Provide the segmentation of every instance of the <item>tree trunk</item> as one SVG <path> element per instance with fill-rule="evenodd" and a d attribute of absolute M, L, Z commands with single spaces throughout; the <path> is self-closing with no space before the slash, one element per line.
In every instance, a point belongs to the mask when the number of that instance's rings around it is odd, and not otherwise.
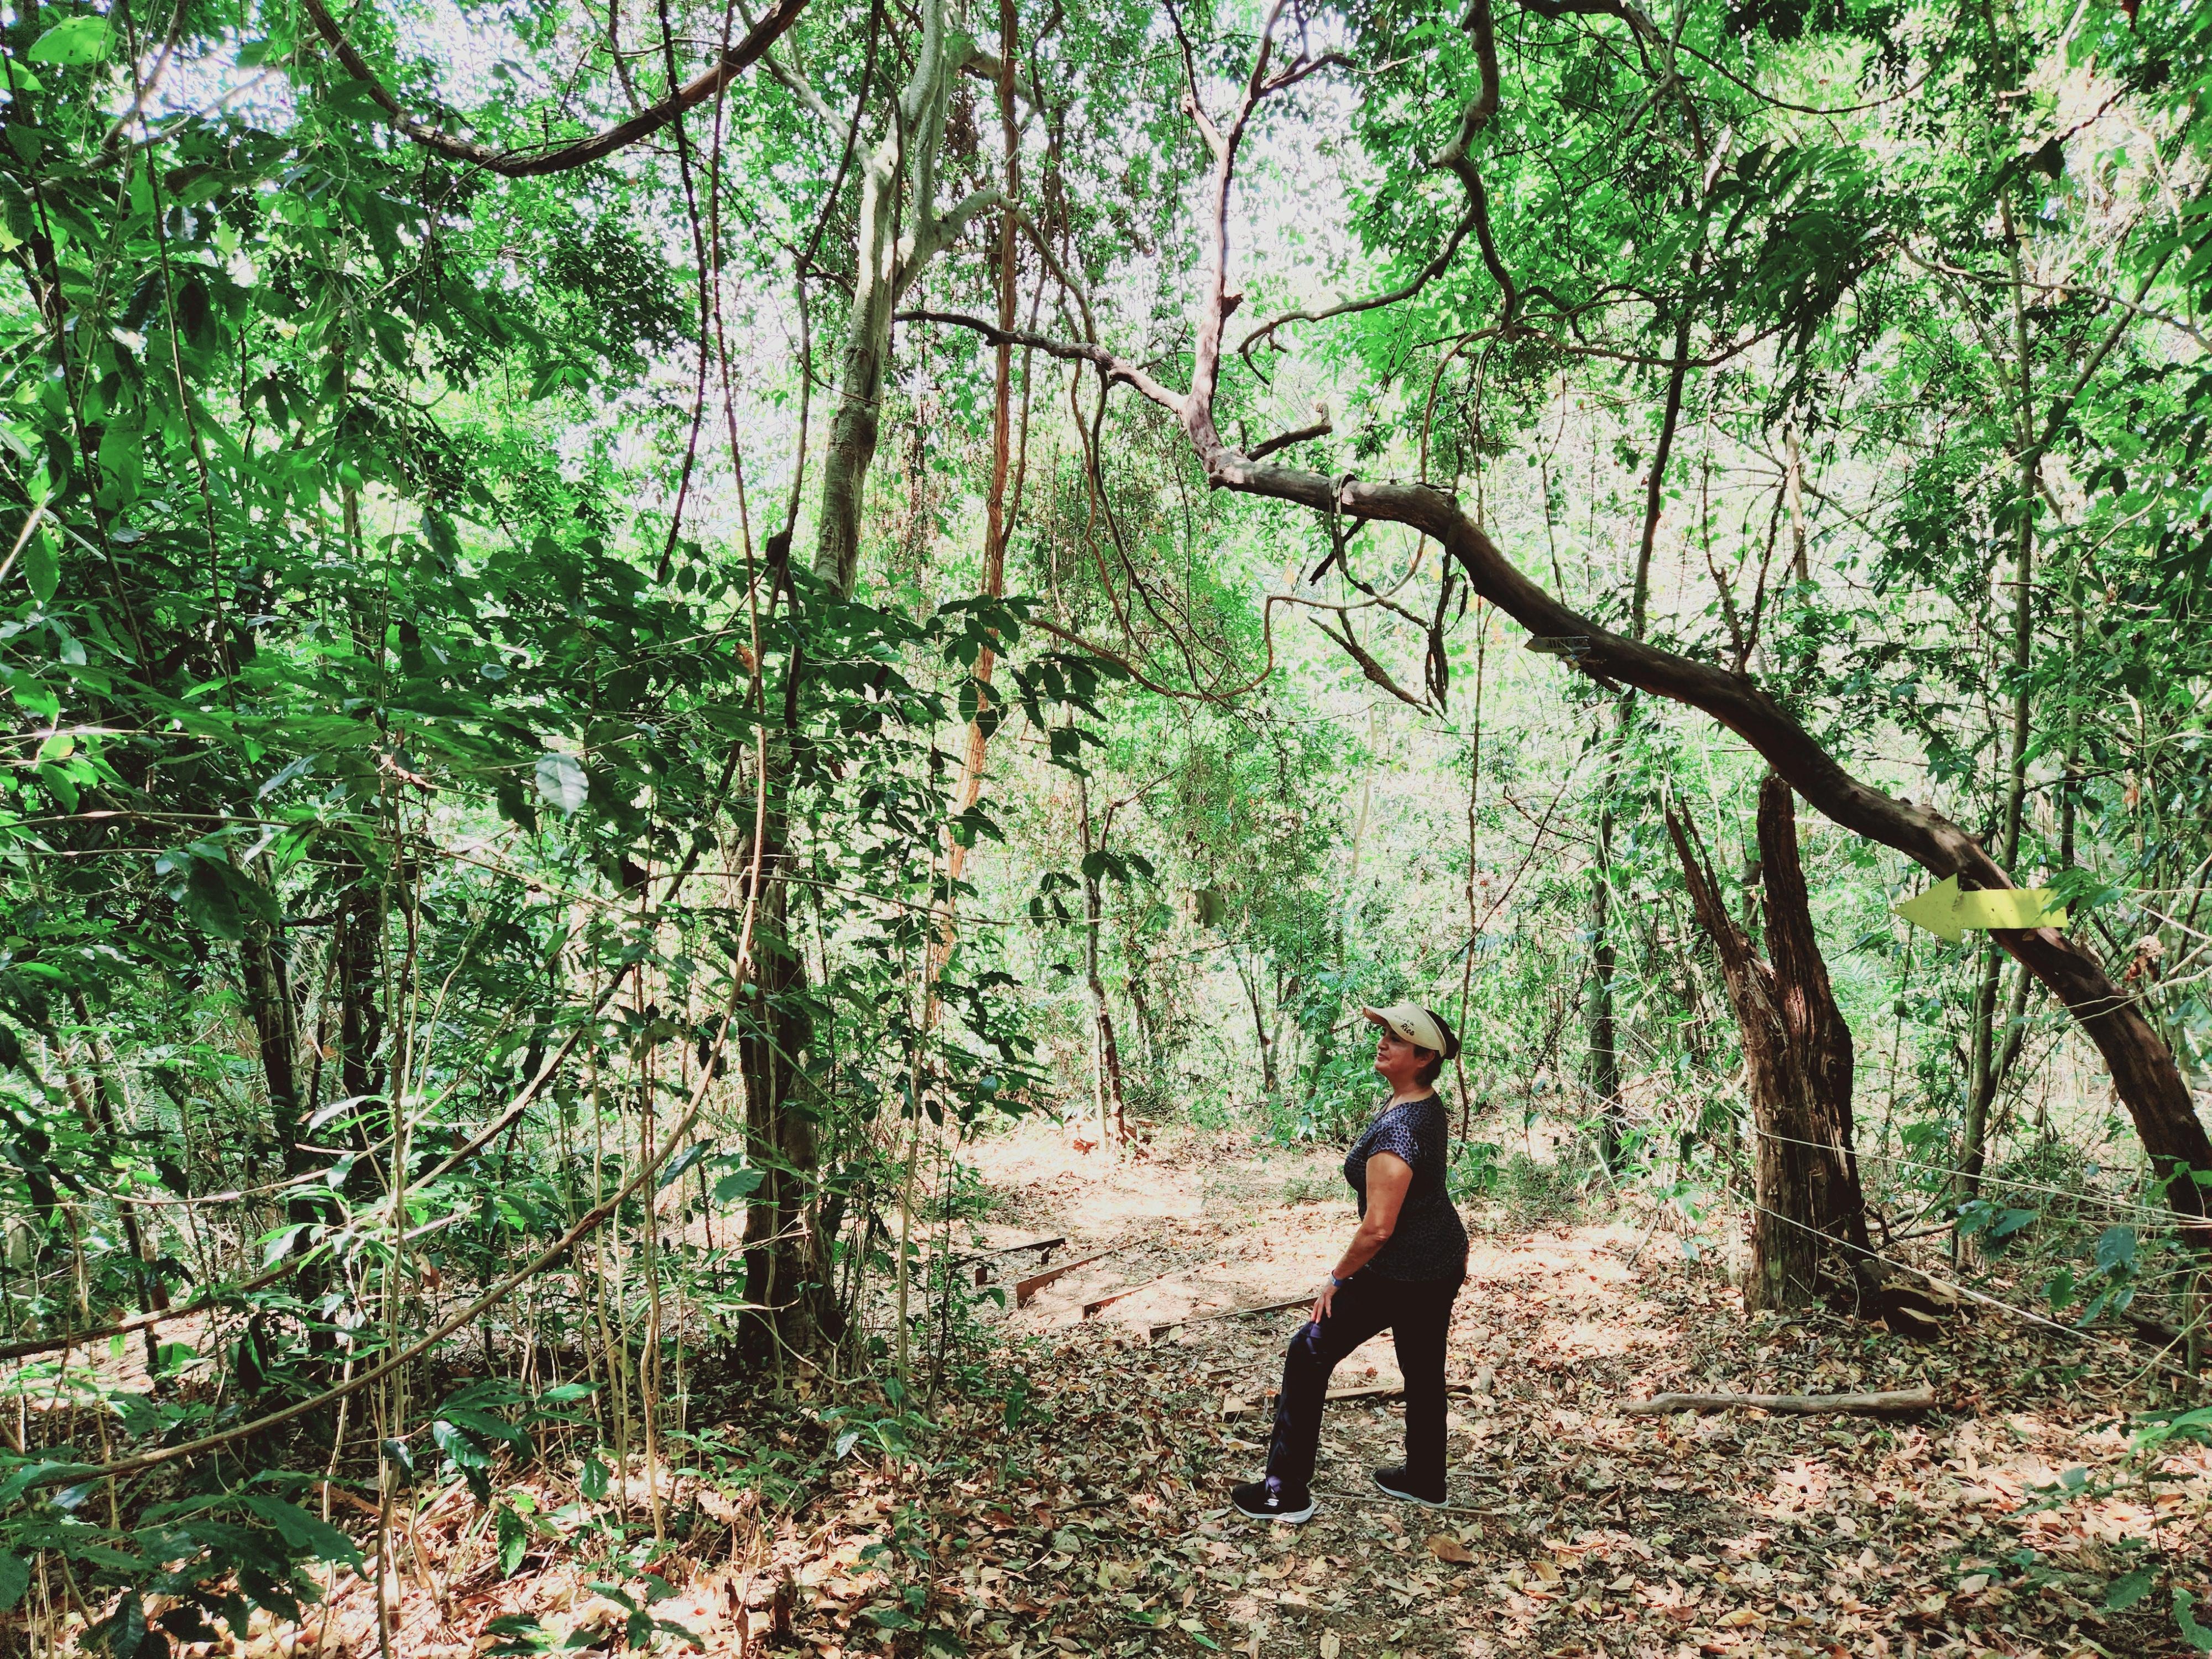
<path fill-rule="evenodd" d="M 1256 1045 L 1261 1063 L 1263 1095 L 1269 1099 L 1274 1098 L 1278 1091 L 1278 1076 L 1269 1026 L 1266 1015 L 1256 969 L 1249 969 L 1239 957 L 1237 961 L 1237 971 L 1247 994 L 1252 1013 Z"/>
<path fill-rule="evenodd" d="M 813 1117 L 798 1098 L 805 1079 L 799 1059 L 811 1041 L 811 1023 L 803 1008 L 805 970 L 793 938 L 785 822 L 781 810 L 773 809 L 763 828 L 762 891 L 754 933 L 754 965 L 737 1048 L 744 1084 L 748 1160 L 763 1176 L 748 1203 L 744 1242 L 749 1299 L 760 1305 L 776 1340 L 796 1352 L 807 1352 L 819 1334 L 835 1339 L 842 1330 L 812 1212 L 818 1150 Z"/>
<path fill-rule="evenodd" d="M 72 990 L 70 999 L 82 1029 L 90 1085 L 88 1097 L 72 1070 L 64 1073 L 65 1087 L 94 1134 L 104 1137 L 120 1157 L 124 1136 L 108 1087 L 108 1069 L 100 1053 L 88 1001 L 81 990 Z M 134 1285 L 141 1314 L 169 1308 L 170 1303 L 166 1286 L 153 1267 L 154 1257 L 141 1231 L 136 1206 L 125 1201 L 117 1206 L 128 1252 L 131 1257 Z M 149 1324 L 143 1333 L 149 1387 L 156 1386 L 160 1377 L 159 1352 L 155 1331 Z"/>
<path fill-rule="evenodd" d="M 1598 1149 L 1603 1167 L 1613 1171 L 1620 1164 L 1626 1116 L 1620 1094 L 1620 1040 L 1614 983 L 1619 954 L 1613 926 L 1611 849 L 1614 825 L 1613 807 L 1635 717 L 1632 690 L 1615 700 L 1609 755 L 1601 787 L 1591 905 L 1591 990 L 1588 1022 L 1589 1082 L 1598 1115 Z M 1642 639 L 1647 629 L 1651 568 L 1664 506 L 1664 480 L 1677 434 L 1686 380 L 1692 313 L 1685 304 L 1676 319 L 1674 349 L 1659 431 L 1647 478 L 1641 532 L 1632 579 L 1630 623 L 1631 638 Z"/>
<path fill-rule="evenodd" d="M 855 283 L 841 368 L 840 398 L 824 457 L 818 540 L 812 571 L 819 582 L 841 595 L 850 595 L 856 583 L 866 479 L 878 448 L 884 372 L 890 351 L 898 211 L 897 135 L 892 134 L 869 155 L 863 171 Z"/>
<path fill-rule="evenodd" d="M 1103 926 L 1103 892 L 1090 855 L 1094 850 L 1103 852 L 1112 813 L 1110 806 L 1094 847 L 1086 776 L 1079 773 L 1077 780 L 1079 834 L 1085 854 L 1083 875 L 1085 899 L 1085 984 L 1093 1012 L 1096 1074 L 1094 1097 L 1100 1133 L 1107 1145 L 1118 1147 L 1127 1143 L 1126 1110 L 1118 1048 L 1101 969 L 1101 935 Z"/>
<path fill-rule="evenodd" d="M 828 1267 L 825 1229 L 814 1224 L 818 1149 L 812 1115 L 798 1100 L 799 1057 L 812 1032 L 800 1004 L 805 987 L 805 966 L 788 934 L 793 908 L 787 889 L 793 763 L 805 687 L 802 651 L 793 648 L 784 688 L 783 738 L 767 756 L 769 820 L 765 827 L 755 977 L 748 995 L 747 1030 L 737 1047 L 745 1085 L 750 1156 L 766 1174 L 748 1209 L 745 1236 L 749 1283 L 781 1345 L 802 1352 L 824 1334 L 835 1340 L 845 1323 Z M 947 29 L 944 0 L 921 0 L 921 34 L 911 73 L 881 140 L 867 152 L 862 173 L 854 286 L 841 361 L 839 396 L 824 457 L 813 577 L 835 599 L 850 599 L 857 585 L 866 477 L 877 453 L 895 299 L 998 192 L 972 198 L 942 218 L 934 210 L 935 169 L 951 86 L 975 53 L 974 42 Z M 793 583 L 791 629 L 799 630 L 801 596 Z M 790 557 L 787 537 L 769 543 L 774 559 Z M 903 233 L 902 207 L 913 208 L 913 228 Z M 863 1240 L 871 1224 L 866 1215 L 856 1224 Z"/>
<path fill-rule="evenodd" d="M 2020 470 L 2014 578 L 2011 665 L 2014 673 L 2001 860 L 2007 870 L 2018 867 L 2027 789 L 2027 763 L 2031 727 L 2029 683 L 2033 643 L 2032 589 L 2040 463 L 2036 440 L 2032 362 L 2021 249 L 2008 191 L 2000 197 L 2001 225 L 2009 252 L 2018 406 L 2016 425 Z M 2000 976 L 1998 951 L 1990 944 L 1983 949 L 1984 964 L 1974 1004 L 1970 1090 L 1962 1130 L 1957 1194 L 1961 1202 L 1978 1195 L 1985 1160 L 1990 1111 L 2012 1056 L 2018 1052 L 2018 1011 L 2014 1016 L 2004 1054 L 1999 1053 L 1996 1019 Z"/>
<path fill-rule="evenodd" d="M 1586 1011 L 1588 1084 L 1597 1114 L 1599 1156 L 1605 1170 L 1616 1170 L 1620 1160 L 1621 1137 L 1618 1026 L 1613 987 L 1617 955 L 1611 927 L 1611 839 L 1613 822 L 1610 798 L 1600 805 L 1597 829 L 1597 855 L 1591 884 L 1591 987 Z"/>
<path fill-rule="evenodd" d="M 975 831 L 958 827 L 981 800 L 991 732 L 996 720 L 990 696 L 997 655 L 994 643 L 985 643 L 972 671 L 977 690 L 975 712 L 970 720 L 952 807 L 953 825 L 946 830 L 945 889 L 927 970 L 922 1024 L 925 1037 L 933 1030 L 938 1012 L 939 981 L 957 940 L 957 895 Z M 1003 597 L 1005 551 L 1012 533 L 1007 495 L 1013 470 L 1012 346 L 1010 337 L 1002 337 L 994 349 L 993 457 L 987 499 L 980 598 L 994 602 Z M 1013 76 L 1017 58 L 1016 20 L 1012 0 L 1000 0 L 1001 39 L 998 90 L 1001 118 L 1006 207 L 1001 211 L 998 253 L 998 314 L 1000 330 L 1010 332 L 1014 325 L 1017 295 L 1016 215 L 1012 205 L 1019 195 L 1019 152 Z M 1028 358 L 1024 356 L 1023 456 L 1026 460 Z"/>
<path fill-rule="evenodd" d="M 973 41 L 948 29 L 944 0 L 924 0 L 920 8 L 922 31 L 912 72 L 899 96 L 896 114 L 863 164 L 854 293 L 841 368 L 840 397 L 825 456 L 814 574 L 826 587 L 849 598 L 857 580 L 866 480 L 878 444 L 881 400 L 890 348 L 893 303 L 957 234 L 968 217 L 1000 198 L 998 191 L 972 196 L 940 218 L 935 208 L 936 167 L 952 85 L 975 53 Z M 913 208 L 913 228 L 903 234 L 902 207 Z"/>
<path fill-rule="evenodd" d="M 254 1026 L 269 1106 L 270 1131 L 279 1148 L 284 1176 L 301 1175 L 308 1166 L 301 1145 L 301 1111 L 296 1072 L 297 1039 L 288 971 L 279 934 L 263 924 L 252 924 L 240 946 L 241 986 Z"/>
<path fill-rule="evenodd" d="M 1745 929 L 1729 915 L 1692 821 L 1671 803 L 1665 817 L 1698 921 L 1717 951 L 1741 1040 L 1756 1139 L 1753 1266 L 1743 1289 L 1747 1310 L 1782 1310 L 1836 1298 L 1839 1286 L 1880 1294 L 1873 1273 L 1852 1137 L 1853 1040 L 1835 1001 L 1811 921 L 1795 825 L 1794 796 L 1787 782 L 1770 773 L 1761 786 L 1758 817 L 1768 956 L 1763 959 Z"/>
<path fill-rule="evenodd" d="M 386 1068 L 381 1058 L 384 1021 L 380 1003 L 380 947 L 384 925 L 383 896 L 362 873 L 341 898 L 334 945 L 336 990 L 339 1006 L 338 1034 L 340 1085 L 343 1097 L 355 1101 L 353 1143 L 364 1152 L 389 1131 L 394 1123 L 391 1102 L 382 1098 Z M 364 1158 L 356 1164 L 348 1182 L 348 1193 L 359 1201 L 374 1192 L 379 1175 L 374 1160 Z"/>
<path fill-rule="evenodd" d="M 1970 1044 L 1967 1089 L 1961 1127 L 1960 1170 L 1956 1180 L 1956 1196 L 1961 1203 L 1976 1195 L 1985 1154 L 1985 1142 L 1989 1110 L 1998 1087 L 1996 1047 L 1996 1018 L 2003 958 L 1996 945 L 1984 939 L 1976 954 L 1981 958 L 1970 1014 Z"/>

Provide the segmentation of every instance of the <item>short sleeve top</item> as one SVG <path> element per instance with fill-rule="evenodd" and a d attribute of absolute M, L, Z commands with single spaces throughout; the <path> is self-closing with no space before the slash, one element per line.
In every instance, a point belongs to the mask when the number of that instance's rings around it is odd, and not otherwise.
<path fill-rule="evenodd" d="M 1453 1279 L 1464 1274 L 1468 1238 L 1446 1187 L 1449 1120 L 1442 1101 L 1433 1094 L 1419 1099 L 1388 1103 L 1354 1144 L 1345 1161 L 1344 1172 L 1364 1218 L 1366 1212 L 1366 1165 L 1376 1152 L 1393 1153 L 1409 1165 L 1413 1176 L 1393 1233 L 1369 1265 L 1381 1277 L 1406 1281 Z"/>

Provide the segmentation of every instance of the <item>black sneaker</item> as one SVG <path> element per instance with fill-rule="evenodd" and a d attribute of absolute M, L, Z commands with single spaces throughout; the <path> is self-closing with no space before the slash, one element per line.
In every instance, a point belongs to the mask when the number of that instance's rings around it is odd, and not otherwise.
<path fill-rule="evenodd" d="M 1293 1523 L 1302 1522 L 1312 1516 L 1316 1508 L 1310 1492 L 1286 1492 L 1275 1481 L 1266 1480 L 1235 1486 L 1231 1494 L 1233 1505 L 1240 1513 L 1250 1518 Z"/>
<path fill-rule="evenodd" d="M 1391 1498 L 1434 1509 L 1446 1507 L 1447 1495 L 1441 1485 L 1432 1492 L 1413 1490 L 1404 1466 L 1392 1466 L 1373 1471 L 1373 1480 L 1379 1489 Z"/>

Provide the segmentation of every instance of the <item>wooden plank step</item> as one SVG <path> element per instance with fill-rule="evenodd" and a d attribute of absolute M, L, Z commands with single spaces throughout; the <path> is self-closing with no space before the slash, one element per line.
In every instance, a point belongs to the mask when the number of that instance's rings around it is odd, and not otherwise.
<path fill-rule="evenodd" d="M 1018 1281 L 1016 1286 L 1016 1304 L 1018 1308 L 1027 1306 L 1036 1292 L 1067 1273 L 1115 1254 L 1119 1247 L 1115 1247 L 1037 1273 Z"/>

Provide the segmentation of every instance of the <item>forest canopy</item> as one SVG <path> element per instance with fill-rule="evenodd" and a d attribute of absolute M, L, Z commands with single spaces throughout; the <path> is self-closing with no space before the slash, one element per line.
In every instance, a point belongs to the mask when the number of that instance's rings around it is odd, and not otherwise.
<path fill-rule="evenodd" d="M 641 1482 L 624 1584 L 668 1550 L 670 1471 L 736 1460 L 761 1505 L 802 1503 L 806 1477 L 747 1458 L 746 1413 L 806 1400 L 824 1446 L 865 1428 L 887 1455 L 926 1441 L 926 1401 L 976 1389 L 1004 1291 L 980 1294 L 978 1145 L 1048 1121 L 1102 1164 L 1209 1137 L 1291 1149 L 1348 1143 L 1376 1100 L 1364 1005 L 1411 999 L 1454 1027 L 1452 1195 L 1469 1206 L 1549 1193 L 1666 1229 L 1669 1259 L 1722 1263 L 1747 1312 L 1824 1311 L 1936 1342 L 1966 1299 L 2141 1353 L 2145 1455 L 2212 1437 L 2201 1396 L 2212 1223 L 2212 347 L 2195 302 L 2212 299 L 2212 21 L 2198 5 L 1939 7 L 1890 0 L 1473 0 L 1451 6 L 815 0 L 647 7 L 15 3 L 0 27 L 0 684 L 8 713 L 0 833 L 0 1643 L 147 1656 L 300 1618 L 344 1572 L 372 1574 L 384 1650 L 394 1539 L 457 1482 L 513 1576 L 538 1538 L 509 1486 L 557 1462 L 593 1504 Z M 1895 911 L 1931 889 L 1984 921 L 1929 929 Z M 623 1640 L 673 1641 L 635 1589 Z M 2160 1630 L 2198 1631 L 2177 1578 Z"/>

